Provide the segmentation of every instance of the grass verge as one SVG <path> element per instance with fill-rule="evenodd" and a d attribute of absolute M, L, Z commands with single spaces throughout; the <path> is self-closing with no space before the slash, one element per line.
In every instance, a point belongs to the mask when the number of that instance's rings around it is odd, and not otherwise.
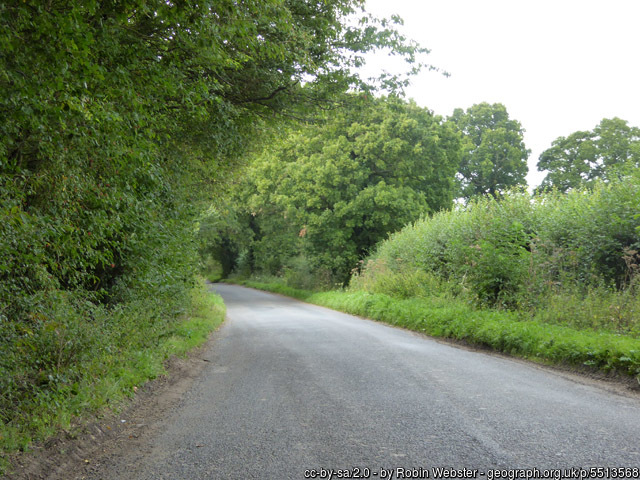
<path fill-rule="evenodd" d="M 348 292 L 343 291 L 313 292 L 297 289 L 274 283 L 267 283 L 245 280 L 237 283 L 251 287 L 287 295 L 304 301 L 391 324 L 437 337 L 451 338 L 542 363 L 588 368 L 597 371 L 609 373 L 613 372 L 635 377 L 640 385 L 640 339 L 602 332 L 577 330 L 565 326 L 544 324 L 533 320 L 523 320 L 517 313 L 495 310 L 478 310 L 465 303 L 453 300 L 444 304 L 440 301 L 431 301 L 427 298 L 398 299 L 384 294 L 374 294 L 362 291 Z"/>
<path fill-rule="evenodd" d="M 18 451 L 28 451 L 32 442 L 43 441 L 62 431 L 74 435 L 74 430 L 108 408 L 116 411 L 123 406 L 126 398 L 133 396 L 138 386 L 165 373 L 164 363 L 170 357 L 176 355 L 180 356 L 205 342 L 210 334 L 224 320 L 226 309 L 221 297 L 207 290 L 204 281 L 200 280 L 191 292 L 191 304 L 188 311 L 167 325 L 155 339 L 148 339 L 144 344 L 139 343 L 133 331 L 127 341 L 120 341 L 116 348 L 113 343 L 101 344 L 97 352 L 80 367 L 83 373 L 82 378 L 66 388 L 38 390 L 28 405 L 17 405 L 12 421 L 5 421 L 0 417 L 0 476 L 10 470 L 10 455 Z"/>

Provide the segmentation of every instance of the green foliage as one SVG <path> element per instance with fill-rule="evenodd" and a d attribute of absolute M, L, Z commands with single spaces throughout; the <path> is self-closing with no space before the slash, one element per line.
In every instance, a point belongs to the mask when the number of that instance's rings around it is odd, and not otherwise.
<path fill-rule="evenodd" d="M 200 258 L 209 265 L 208 269 L 220 269 L 219 278 L 226 278 L 235 268 L 240 250 L 248 245 L 252 237 L 252 233 L 244 217 L 228 201 L 219 200 L 217 206 L 209 208 L 202 216 L 198 225 L 197 236 Z"/>
<path fill-rule="evenodd" d="M 303 289 L 316 289 L 323 290 L 333 288 L 331 272 L 325 268 L 313 268 L 308 258 L 302 254 L 297 256 L 288 258 L 284 264 L 281 272 L 281 278 L 287 285 Z"/>
<path fill-rule="evenodd" d="M 361 62 L 359 55 L 379 47 L 394 47 L 411 62 L 422 50 L 399 35 L 386 24 L 366 16 L 366 27 L 346 25 L 345 18 L 361 5 L 360 1 L 336 0 L 315 4 L 300 0 L 257 0 L 245 2 L 218 2 L 214 8 L 207 4 L 176 4 L 159 1 L 116 4 L 77 2 L 58 3 L 16 2 L 0 6 L 0 43 L 7 54 L 0 57 L 0 106 L 7 120 L 0 125 L 0 183 L 5 242 L 3 252 L 9 260 L 0 273 L 5 289 L 0 298 L 11 303 L 4 314 L 12 317 L 28 313 L 29 305 L 17 305 L 25 295 L 52 288 L 94 291 L 99 300 L 120 302 L 118 286 L 145 277 L 147 267 L 132 266 L 139 254 L 157 264 L 155 248 L 163 249 L 175 226 L 192 221 L 202 188 L 215 179 L 218 168 L 251 143 L 252 134 L 264 127 L 266 114 L 299 112 L 301 108 L 329 101 L 329 94 L 363 84 L 350 69 Z M 180 240 L 191 243 L 190 232 Z"/>
<path fill-rule="evenodd" d="M 223 270 L 220 262 L 210 255 L 206 255 L 203 257 L 201 257 L 201 273 L 204 278 L 213 283 L 220 281 L 223 277 Z"/>
<path fill-rule="evenodd" d="M 618 118 L 604 119 L 591 131 L 577 131 L 566 137 L 559 137 L 552 143 L 552 147 L 541 153 L 538 164 L 538 170 L 545 170 L 549 172 L 539 187 L 538 192 L 552 187 L 563 192 L 584 186 L 592 186 L 597 179 L 608 180 L 616 179 L 621 175 L 640 167 L 640 128 L 628 126 L 627 122 Z"/>
<path fill-rule="evenodd" d="M 586 289 L 578 285 L 568 285 L 561 288 L 541 299 L 534 313 L 534 318 L 542 323 L 569 326 L 576 329 L 615 332 L 621 333 L 636 338 L 640 338 L 640 298 L 637 283 L 621 291 L 604 287 L 590 287 Z"/>
<path fill-rule="evenodd" d="M 349 107 L 329 114 L 325 122 L 294 131 L 260 156 L 249 174 L 248 198 L 246 202 L 254 219 L 256 236 L 253 251 L 256 269 L 276 274 L 282 270 L 289 258 L 305 255 L 314 271 L 325 268 L 336 281 L 343 282 L 357 263 L 375 244 L 389 233 L 424 214 L 450 206 L 453 198 L 453 178 L 459 159 L 459 140 L 452 127 L 426 110 L 392 97 L 376 99 L 351 96 Z"/>
<path fill-rule="evenodd" d="M 326 292 L 307 297 L 307 301 L 400 326 L 424 332 L 430 335 L 448 337 L 490 347 L 510 354 L 551 363 L 591 367 L 606 371 L 612 370 L 628 375 L 636 376 L 640 380 L 640 340 L 622 337 L 613 334 L 576 331 L 567 327 L 544 325 L 534 321 L 521 321 L 514 313 L 471 309 L 467 304 L 451 302 L 446 305 L 433 304 L 427 299 L 413 299 L 400 300 L 380 294 L 372 294 L 365 292 L 344 293 L 340 292 Z"/>
<path fill-rule="evenodd" d="M 447 212 L 441 212 L 407 227 L 380 244 L 367 270 L 381 262 L 386 263 L 392 272 L 412 272 L 417 269 L 460 284 L 462 289 L 470 289 L 477 300 L 486 305 L 512 307 L 516 303 L 523 280 L 528 273 L 530 251 L 526 250 L 531 238 L 533 221 L 529 196 L 524 193 L 512 193 L 504 202 L 491 197 L 482 197 L 472 200 L 466 207 Z M 370 275 L 379 275 L 374 267 Z"/>
<path fill-rule="evenodd" d="M 184 355 L 192 349 L 206 343 L 210 333 L 224 321 L 226 309 L 222 298 L 200 283 L 192 292 L 192 301 L 189 311 L 173 325 L 171 331 L 163 337 L 161 347 L 164 353 L 165 358 L 170 355 Z"/>
<path fill-rule="evenodd" d="M 64 298 L 63 292 L 46 299 L 55 313 L 52 319 L 36 318 L 29 330 L 22 326 L 15 349 L 10 349 L 3 343 L 0 367 L 0 449 L 5 453 L 17 449 L 26 450 L 32 441 L 45 438 L 60 427 L 69 428 L 73 420 L 83 419 L 89 414 L 107 406 L 116 408 L 123 397 L 132 395 L 137 386 L 164 373 L 163 363 L 170 355 L 181 354 L 205 341 L 208 334 L 224 320 L 225 310 L 221 298 L 205 290 L 204 285 L 200 283 L 190 291 L 190 303 L 186 312 L 178 317 L 173 314 L 159 309 L 163 302 L 150 306 L 147 301 L 131 302 L 116 311 L 97 309 L 90 304 L 69 306 L 80 299 Z M 180 308 L 185 308 L 184 302 L 180 302 Z"/>
<path fill-rule="evenodd" d="M 640 179 L 637 175 L 608 185 L 596 184 L 591 190 L 573 191 L 565 196 L 553 194 L 544 196 L 539 200 L 540 206 L 538 237 L 534 246 L 541 261 L 535 264 L 536 274 L 540 274 L 549 281 L 560 282 L 566 276 L 583 285 L 613 285 L 620 289 L 628 284 L 635 272 L 633 265 L 639 263 L 635 252 L 640 251 L 640 239 L 637 228 L 640 224 L 640 219 L 636 214 L 640 199 Z"/>
<path fill-rule="evenodd" d="M 468 108 L 465 113 L 462 109 L 455 109 L 451 119 L 464 135 L 464 151 L 458 173 L 461 186 L 461 194 L 466 200 L 476 195 L 497 195 L 513 187 L 526 184 L 525 177 L 528 170 L 527 161 L 530 151 L 525 146 L 523 138 L 524 130 L 518 121 L 510 119 L 505 107 L 501 104 L 480 103 Z"/>
<path fill-rule="evenodd" d="M 597 309 L 598 318 L 588 324 L 601 329 L 606 322 L 611 330 L 628 333 L 637 329 L 640 319 L 637 315 L 637 304 L 630 300 L 637 277 L 640 261 L 639 217 L 636 212 L 640 201 L 640 180 L 635 176 L 607 184 L 596 185 L 590 192 L 575 190 L 566 195 L 550 194 L 530 198 L 526 193 L 513 192 L 498 200 L 490 198 L 477 198 L 464 207 L 448 212 L 441 212 L 407 227 L 380 244 L 358 279 L 357 285 L 376 285 L 379 277 L 412 274 L 421 271 L 458 285 L 461 293 L 482 305 L 505 308 L 537 311 L 552 308 L 552 302 L 568 296 L 577 300 L 594 297 L 592 292 L 612 292 L 610 306 L 619 305 L 618 314 L 625 321 L 605 322 L 610 316 L 603 307 Z M 558 315 L 549 313 L 550 318 Z"/>
<path fill-rule="evenodd" d="M 233 282 L 243 285 L 272 292 L 277 293 L 301 300 L 305 301 L 314 294 L 312 291 L 290 287 L 275 281 L 245 280 L 235 281 Z"/>
<path fill-rule="evenodd" d="M 463 294 L 462 290 L 455 288 L 450 284 L 431 272 L 416 269 L 414 270 L 404 269 L 400 271 L 392 271 L 383 259 L 370 260 L 365 263 L 363 270 L 366 274 L 356 274 L 352 276 L 349 286 L 349 292 L 363 291 L 382 294 L 401 299 L 414 298 L 428 298 L 434 303 L 438 298 L 445 302 L 455 297 L 460 298 Z"/>

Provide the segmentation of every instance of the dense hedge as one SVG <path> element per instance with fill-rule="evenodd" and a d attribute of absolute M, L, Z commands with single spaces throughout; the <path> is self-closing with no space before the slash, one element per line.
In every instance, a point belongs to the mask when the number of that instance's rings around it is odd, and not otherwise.
<path fill-rule="evenodd" d="M 634 176 L 613 183 L 597 185 L 593 190 L 576 190 L 566 194 L 549 193 L 531 198 L 527 193 L 512 193 L 499 199 L 479 198 L 465 206 L 415 222 L 381 243 L 352 285 L 369 291 L 386 293 L 391 283 L 400 283 L 411 290 L 448 288 L 480 305 L 525 311 L 552 323 L 569 323 L 575 326 L 605 329 L 635 335 L 640 334 L 640 307 L 637 294 L 640 263 L 640 177 Z"/>
<path fill-rule="evenodd" d="M 161 292 L 153 303 L 145 296 L 116 309 L 100 307 L 68 297 L 63 291 L 48 294 L 55 317 L 34 322 L 28 332 L 24 326 L 21 337 L 14 339 L 14 349 L 3 347 L 0 381 L 2 392 L 0 435 L 0 450 L 3 455 L 0 464 L 0 473 L 7 467 L 8 453 L 17 450 L 27 450 L 34 440 L 42 440 L 64 428 L 70 433 L 87 418 L 105 407 L 118 408 L 123 399 L 134 394 L 137 386 L 164 373 L 164 361 L 171 355 L 182 354 L 205 341 L 211 331 L 221 323 L 225 315 L 225 308 L 221 298 L 206 290 L 199 282 L 188 293 L 190 306 L 180 316 L 166 311 L 168 304 L 185 309 L 185 301 L 178 299 L 168 302 L 169 292 Z"/>

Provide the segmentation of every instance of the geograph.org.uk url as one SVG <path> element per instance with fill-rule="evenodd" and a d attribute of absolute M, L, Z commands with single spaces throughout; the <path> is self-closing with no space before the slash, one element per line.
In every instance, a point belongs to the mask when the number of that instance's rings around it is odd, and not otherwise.
<path fill-rule="evenodd" d="M 519 479 L 552 479 L 556 480 L 573 479 L 636 479 L 640 478 L 640 468 L 622 467 L 617 468 L 605 467 L 582 468 L 574 467 L 572 468 L 544 469 L 495 469 L 484 472 L 479 472 L 479 476 L 485 477 L 489 480 L 500 479 L 512 480 Z"/>
<path fill-rule="evenodd" d="M 577 479 L 640 479 L 640 467 L 621 467 L 615 468 L 609 467 L 540 469 L 536 468 L 524 469 L 477 469 L 440 467 L 424 468 L 406 468 L 400 467 L 388 469 L 384 468 L 375 469 L 364 467 L 354 467 L 345 469 L 330 469 L 322 468 L 305 470 L 304 479 L 327 479 L 327 480 L 348 478 L 353 479 L 384 479 L 388 480 L 405 479 L 480 479 L 493 480 L 542 479 L 562 480 Z"/>

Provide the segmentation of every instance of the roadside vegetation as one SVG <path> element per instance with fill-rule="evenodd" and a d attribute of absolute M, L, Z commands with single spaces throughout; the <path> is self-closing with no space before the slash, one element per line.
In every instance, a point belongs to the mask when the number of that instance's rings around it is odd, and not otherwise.
<path fill-rule="evenodd" d="M 640 179 L 637 175 L 607 184 L 601 183 L 590 189 L 576 189 L 565 195 L 553 192 L 532 197 L 525 192 L 513 192 L 499 199 L 485 197 L 476 199 L 465 206 L 415 222 L 381 243 L 352 280 L 352 287 L 378 293 L 391 293 L 402 297 L 426 295 L 431 291 L 446 291 L 476 306 L 526 312 L 533 318 L 546 323 L 562 324 L 581 329 L 596 329 L 636 337 L 640 336 L 640 305 L 638 296 L 640 260 Z"/>
<path fill-rule="evenodd" d="M 448 120 L 427 114 L 411 118 L 412 104 L 384 97 L 371 104 L 360 104 L 359 109 L 389 109 L 381 122 L 375 114 L 346 116 L 296 130 L 291 136 L 257 155 L 239 189 L 225 228 L 242 234 L 224 236 L 224 227 L 206 231 L 208 238 L 234 246 L 223 253 L 232 280 L 434 335 L 453 338 L 535 360 L 634 376 L 640 381 L 640 139 L 640 130 L 617 118 L 603 120 L 592 130 L 558 138 L 539 158 L 538 168 L 549 172 L 541 187 L 532 194 L 523 185 L 529 151 L 522 142 L 522 128 L 500 104 L 479 104 L 464 110 L 457 108 Z M 408 198 L 428 199 L 409 211 L 398 209 L 392 200 L 403 197 L 397 191 L 398 185 Z M 416 172 L 430 172 L 441 158 L 459 158 L 456 169 L 423 176 Z M 373 187 L 381 194 L 358 200 Z M 361 126 L 359 118 L 367 118 L 368 129 Z M 418 154 L 410 146 L 420 146 Z M 418 177 L 422 182 L 406 181 Z"/>
<path fill-rule="evenodd" d="M 146 301 L 131 302 L 126 307 L 115 310 L 104 308 L 92 308 L 90 322 L 84 316 L 63 311 L 57 311 L 56 323 L 39 335 L 31 334 L 21 344 L 22 349 L 16 353 L 23 358 L 4 358 L 5 363 L 13 366 L 13 370 L 3 370 L 1 412 L 4 418 L 12 418 L 0 426 L 0 448 L 5 452 L 27 449 L 32 442 L 45 439 L 62 429 L 73 435 L 75 428 L 81 427 L 82 422 L 106 408 L 117 410 L 124 399 L 133 395 L 138 386 L 165 373 L 164 363 L 171 355 L 182 355 L 205 342 L 212 331 L 223 321 L 226 311 L 221 298 L 208 290 L 203 281 L 198 281 L 189 292 L 190 302 L 189 309 L 178 315 L 160 309 L 166 299 L 160 299 L 153 305 Z M 55 373 L 47 372 L 44 367 L 52 362 L 55 366 Z M 6 458 L 0 468 L 8 468 Z"/>
<path fill-rule="evenodd" d="M 605 332 L 582 331 L 566 326 L 545 324 L 535 320 L 528 319 L 517 312 L 476 308 L 454 297 L 434 294 L 419 297 L 401 298 L 397 296 L 352 289 L 317 292 L 290 287 L 273 278 L 252 280 L 234 279 L 236 283 L 293 297 L 311 303 L 416 331 L 432 336 L 458 340 L 470 345 L 484 347 L 541 363 L 575 368 L 579 371 L 599 371 L 633 377 L 640 383 L 640 339 Z"/>
<path fill-rule="evenodd" d="M 348 284 L 353 269 L 389 234 L 424 216 L 453 208 L 455 199 L 488 192 L 497 195 L 523 183 L 527 168 L 528 151 L 523 144 L 523 130 L 501 104 L 479 104 L 465 111 L 457 110 L 452 118 L 443 118 L 427 109 L 393 95 L 377 96 L 349 94 L 343 96 L 341 107 L 329 110 L 313 122 L 292 125 L 250 157 L 242 178 L 233 185 L 225 201 L 214 205 L 203 219 L 199 233 L 201 253 L 220 263 L 223 278 L 234 272 L 244 275 L 276 275 L 307 288 L 328 287 Z"/>
<path fill-rule="evenodd" d="M 28 449 L 30 444 L 105 406 L 114 406 L 141 382 L 160 374 L 165 357 L 199 344 L 224 314 L 218 298 L 204 299 L 198 271 L 210 279 L 273 277 L 304 298 L 312 290 L 340 289 L 340 293 L 321 293 L 322 302 L 430 333 L 454 336 L 519 354 L 634 373 L 638 356 L 638 238 L 640 131 L 620 119 L 605 119 L 593 130 L 559 138 L 540 158 L 539 167 L 550 172 L 536 198 L 513 189 L 523 186 L 529 152 L 523 142 L 523 129 L 502 104 L 479 103 L 446 118 L 401 97 L 410 76 L 423 68 L 426 49 L 403 37 L 396 28 L 400 18 L 374 19 L 363 10 L 364 0 L 225 0 L 199 3 L 158 0 L 45 2 L 28 0 L 0 4 L 0 262 L 0 448 L 3 453 Z M 363 80 L 358 73 L 368 53 L 378 50 L 399 55 L 408 63 L 409 74 Z"/>

